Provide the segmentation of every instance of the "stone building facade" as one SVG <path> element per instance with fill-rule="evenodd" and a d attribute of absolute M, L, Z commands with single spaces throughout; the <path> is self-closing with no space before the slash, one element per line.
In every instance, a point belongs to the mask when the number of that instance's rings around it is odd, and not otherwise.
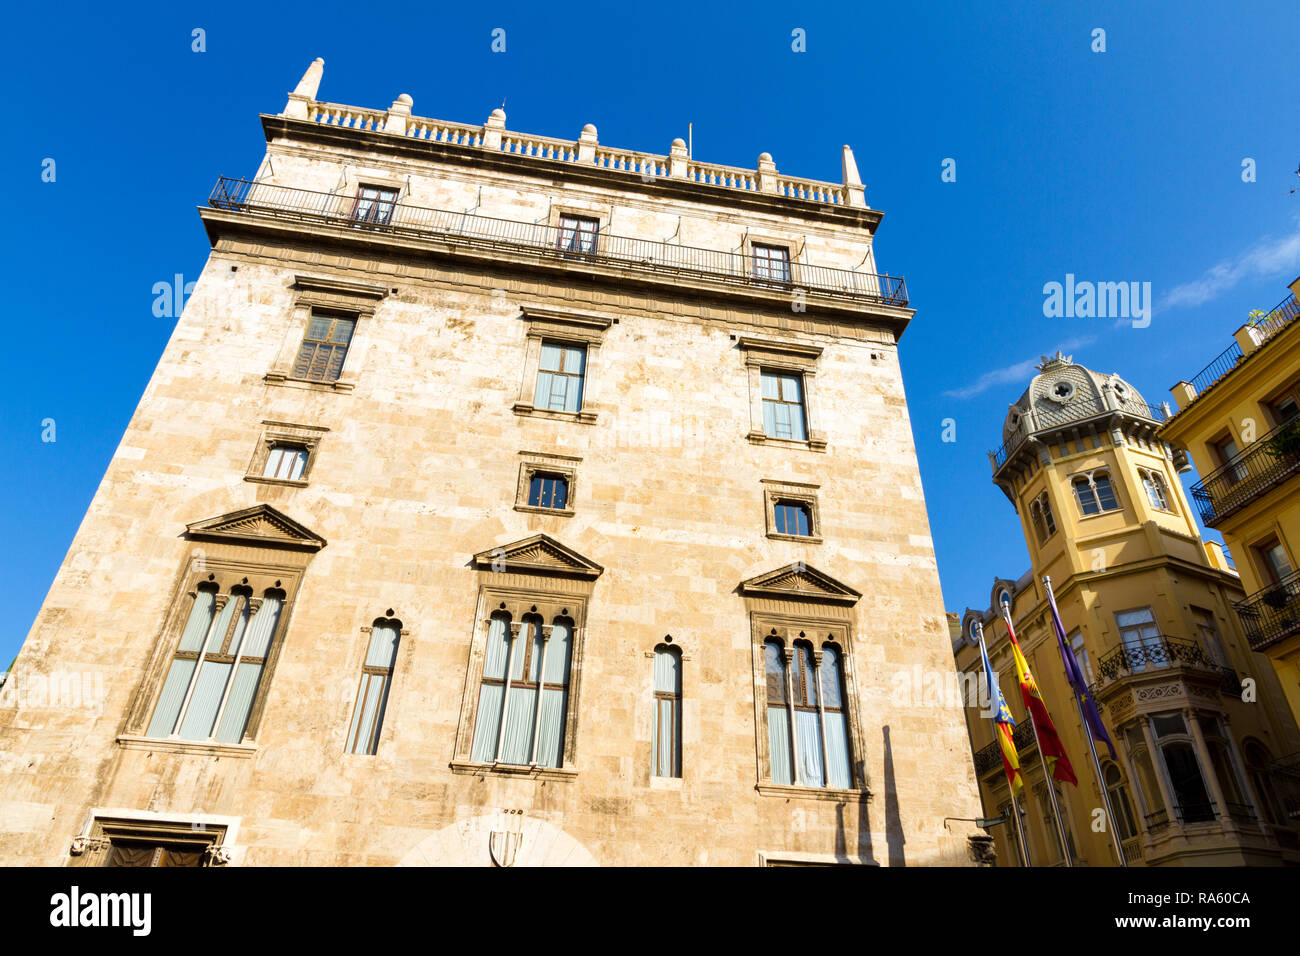
<path fill-rule="evenodd" d="M 953 637 L 953 654 L 970 687 L 982 671 L 975 626 L 981 625 L 992 664 L 1017 724 L 1014 735 L 1024 781 L 1021 808 L 1031 865 L 1117 866 L 1116 843 L 1128 866 L 1282 865 L 1300 864 L 1300 836 L 1295 815 L 1298 792 L 1278 767 L 1278 757 L 1296 751 L 1300 735 L 1276 676 L 1243 633 L 1232 605 L 1242 597 L 1242 583 L 1217 544 L 1203 540 L 1177 474 L 1188 456 L 1157 433 L 1169 410 L 1151 406 L 1124 378 L 1095 372 L 1059 354 L 1044 361 L 1025 392 L 1009 409 L 999 450 L 992 455 L 993 480 L 1012 502 L 1021 520 L 1032 567 L 1016 578 L 995 578 L 986 608 L 967 608 Z M 1032 728 L 1023 705 L 1002 608 L 1004 604 L 1079 784 L 1055 783 L 1066 836 L 1063 849 Z M 1021 847 L 1011 819 L 1009 787 L 986 707 L 971 706 L 967 715 L 985 814 L 1007 820 L 992 829 L 1000 865 L 1021 865 Z M 1099 744 L 1101 779 L 1094 767 L 1050 616 L 1044 579 L 1049 577 L 1069 644 L 1116 749 L 1114 758 Z M 1095 826 L 1106 792 L 1110 796 L 1118 839 Z"/>
<path fill-rule="evenodd" d="M 220 180 L 201 216 L 213 250 L 0 696 L 0 859 L 9 864 L 194 863 L 244 864 L 966 864 L 978 802 L 961 708 L 946 702 L 890 703 L 895 676 L 916 667 L 951 675 L 953 666 L 898 359 L 898 339 L 912 315 L 902 281 L 877 273 L 871 243 L 882 214 L 869 208 L 848 146 L 839 185 L 784 177 L 766 153 L 751 171 L 696 162 L 679 140 L 662 157 L 602 147 L 592 126 L 570 141 L 510 133 L 500 110 L 478 127 L 415 117 L 405 94 L 384 111 L 321 102 L 318 59 L 278 115 L 262 116 L 268 152 L 252 180 Z M 98 692 L 77 703 L 56 690 L 51 674 L 91 675 Z"/>

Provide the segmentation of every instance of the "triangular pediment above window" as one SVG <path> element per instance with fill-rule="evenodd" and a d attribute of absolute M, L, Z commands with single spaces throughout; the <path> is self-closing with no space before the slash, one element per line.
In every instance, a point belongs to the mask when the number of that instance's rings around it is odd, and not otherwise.
<path fill-rule="evenodd" d="M 474 555 L 474 564 L 483 569 L 505 572 L 539 573 L 590 579 L 595 579 L 604 571 L 603 567 L 545 534 L 540 534 L 517 542 L 496 547 Z"/>
<path fill-rule="evenodd" d="M 246 509 L 187 525 L 186 536 L 193 539 L 222 541 L 240 544 L 253 544 L 300 550 L 318 551 L 326 545 L 325 540 L 269 505 L 261 504 Z"/>
<path fill-rule="evenodd" d="M 815 600 L 847 605 L 854 605 L 862 593 L 804 563 L 784 566 L 741 582 L 740 587 L 741 593 L 747 596 L 796 600 Z"/>

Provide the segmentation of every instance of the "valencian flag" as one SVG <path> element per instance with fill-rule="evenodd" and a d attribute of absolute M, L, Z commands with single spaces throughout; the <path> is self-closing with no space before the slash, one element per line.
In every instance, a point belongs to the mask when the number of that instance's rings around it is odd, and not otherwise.
<path fill-rule="evenodd" d="M 1004 769 L 1007 776 L 1013 800 L 1023 786 L 1016 747 L 1013 738 L 1015 722 L 1008 708 L 992 669 L 983 638 L 982 628 L 977 623 L 982 661 L 984 667 L 991 707 L 996 712 L 993 718 L 995 725 L 995 731 L 1000 747 Z"/>
<path fill-rule="evenodd" d="M 1063 660 L 1067 678 L 1078 699 L 1088 729 L 1094 742 L 1104 742 L 1108 748 L 1111 760 L 1117 760 L 1117 755 L 1113 743 L 1105 728 L 1095 703 L 1089 691 L 1076 659 L 1068 647 L 1064 629 L 1051 587 L 1050 581 L 1045 580 L 1053 626 Z"/>
<path fill-rule="evenodd" d="M 1017 676 L 1026 710 L 1032 714 L 1039 750 L 1054 779 L 1077 785 L 1077 779 L 1026 660 L 1018 643 L 1007 609 L 1004 604 L 1004 618 L 1010 639 Z"/>

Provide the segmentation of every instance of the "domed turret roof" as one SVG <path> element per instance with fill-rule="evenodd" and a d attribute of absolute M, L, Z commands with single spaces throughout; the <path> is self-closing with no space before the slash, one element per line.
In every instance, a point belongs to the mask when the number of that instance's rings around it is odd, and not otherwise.
<path fill-rule="evenodd" d="M 1149 410 L 1138 390 L 1115 374 L 1105 375 L 1073 362 L 1072 357 L 1058 352 L 1051 358 L 1044 356 L 1035 376 L 1022 396 L 1009 408 L 1003 429 L 1003 439 L 1008 449 L 1024 435 L 1028 420 L 1025 413 L 1032 409 L 1034 429 L 1039 430 L 1104 414 L 1109 409 L 1126 409 L 1149 418 Z M 1113 399 L 1108 403 L 1104 395 L 1109 389 Z"/>

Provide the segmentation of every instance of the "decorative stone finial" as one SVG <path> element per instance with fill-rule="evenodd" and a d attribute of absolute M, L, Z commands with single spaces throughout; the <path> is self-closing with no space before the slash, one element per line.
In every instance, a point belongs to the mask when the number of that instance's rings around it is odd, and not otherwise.
<path fill-rule="evenodd" d="M 1073 363 L 1072 356 L 1065 356 L 1059 348 L 1055 355 L 1051 357 L 1045 356 L 1041 356 L 1041 364 L 1037 366 L 1037 369 L 1044 372 L 1060 365 L 1068 365 Z"/>
<path fill-rule="evenodd" d="M 308 105 L 316 99 L 323 74 L 324 58 L 317 57 L 309 66 L 293 91 L 289 94 L 286 106 L 281 115 L 290 118 L 309 119 Z"/>
<path fill-rule="evenodd" d="M 595 139 L 597 136 L 597 129 L 594 124 L 588 123 L 583 126 L 581 137 Z"/>
<path fill-rule="evenodd" d="M 497 108 L 492 111 L 489 118 L 489 122 L 494 121 L 499 121 L 499 123 L 503 125 L 506 119 L 506 114 L 503 108 Z"/>
<path fill-rule="evenodd" d="M 841 164 L 842 168 L 842 180 L 847 196 L 847 204 L 854 207 L 866 208 L 864 187 L 862 183 L 854 154 L 850 146 L 846 144 L 842 146 Z"/>

